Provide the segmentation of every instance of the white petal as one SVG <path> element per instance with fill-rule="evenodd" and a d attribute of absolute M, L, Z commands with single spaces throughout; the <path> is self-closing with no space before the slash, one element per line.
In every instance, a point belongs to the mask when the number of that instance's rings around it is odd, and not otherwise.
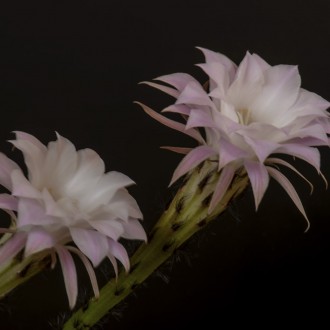
<path fill-rule="evenodd" d="M 123 223 L 124 231 L 122 235 L 121 234 L 122 237 L 127 239 L 142 240 L 146 242 L 147 242 L 147 236 L 145 232 L 143 227 L 139 221 L 135 219 L 129 219 L 127 223 Z"/>
<path fill-rule="evenodd" d="M 16 169 L 11 172 L 12 187 L 12 193 L 13 195 L 18 197 L 35 198 L 41 198 L 41 194 L 31 183 L 24 175 L 20 169 Z"/>
<path fill-rule="evenodd" d="M 103 259 L 107 256 L 108 250 L 108 246 L 106 236 L 97 232 L 97 231 L 73 227 L 71 227 L 70 230 L 71 235 L 74 242 L 81 251 L 91 260 L 94 267 L 97 267 Z"/>
<path fill-rule="evenodd" d="M 124 227 L 122 223 L 121 223 L 116 219 L 97 220 L 93 219 L 93 220 L 89 222 L 91 226 L 95 228 L 96 230 L 104 235 L 109 237 L 115 240 L 118 240 L 122 235 L 124 231 Z"/>
<path fill-rule="evenodd" d="M 6 188 L 11 191 L 12 187 L 11 174 L 15 169 L 19 169 L 19 166 L 14 162 L 7 157 L 7 156 L 0 152 L 0 185 L 4 186 Z"/>
<path fill-rule="evenodd" d="M 10 142 L 23 153 L 25 162 L 28 168 L 28 176 L 31 181 L 35 184 L 40 184 L 42 177 L 42 173 L 40 169 L 44 161 L 45 151 L 40 149 L 38 145 L 35 144 L 29 140 L 10 140 Z"/>

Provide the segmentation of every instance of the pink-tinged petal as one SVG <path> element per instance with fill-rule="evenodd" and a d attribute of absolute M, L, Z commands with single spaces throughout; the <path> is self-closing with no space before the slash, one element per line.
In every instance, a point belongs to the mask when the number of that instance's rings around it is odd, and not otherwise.
<path fill-rule="evenodd" d="M 4 264 L 5 263 L 10 260 L 17 255 L 17 253 L 21 251 L 24 248 L 27 236 L 25 232 L 18 232 L 15 234 L 5 242 L 5 244 L 0 247 L 0 265 Z"/>
<path fill-rule="evenodd" d="M 268 156 L 276 151 L 280 146 L 281 145 L 277 143 L 270 140 L 259 140 L 253 139 L 246 135 L 241 134 L 246 142 L 253 150 L 258 159 L 262 164 Z"/>
<path fill-rule="evenodd" d="M 183 154 L 188 154 L 193 148 L 180 147 L 166 146 L 161 146 L 160 148 L 172 151 L 176 153 Z"/>
<path fill-rule="evenodd" d="M 290 182 L 282 173 L 275 169 L 267 166 L 267 169 L 269 173 L 284 189 L 288 194 L 298 209 L 306 219 L 308 225 L 305 231 L 306 232 L 309 228 L 310 226 L 309 221 L 305 212 L 304 208 L 298 195 L 292 184 Z"/>
<path fill-rule="evenodd" d="M 209 215 L 221 201 L 231 183 L 235 173 L 235 168 L 231 166 L 227 166 L 223 168 L 221 172 L 220 177 L 217 183 L 213 194 L 212 197 L 208 211 Z"/>
<path fill-rule="evenodd" d="M 117 280 L 118 276 L 118 264 L 114 256 L 109 253 L 107 257 L 108 257 L 114 269 L 115 275 Z"/>
<path fill-rule="evenodd" d="M 256 209 L 257 210 L 260 203 L 268 186 L 269 182 L 269 176 L 266 167 L 262 163 L 255 161 L 245 160 L 244 164 L 245 168 L 247 171 L 251 184 L 254 196 Z"/>
<path fill-rule="evenodd" d="M 95 298 L 98 299 L 99 297 L 99 289 L 97 281 L 96 275 L 92 266 L 90 262 L 84 254 L 78 249 L 74 247 L 68 246 L 66 246 L 66 249 L 78 255 L 81 260 L 83 263 L 88 273 L 91 283 Z"/>
<path fill-rule="evenodd" d="M 276 164 L 284 166 L 289 168 L 293 171 L 308 183 L 311 189 L 310 194 L 312 194 L 314 188 L 311 182 L 303 175 L 293 166 L 289 163 L 281 159 L 277 158 L 269 158 L 266 160 L 266 164 Z"/>
<path fill-rule="evenodd" d="M 296 131 L 291 132 L 292 136 L 300 138 L 304 138 L 311 137 L 316 140 L 316 139 L 320 141 L 319 144 L 321 141 L 321 145 L 327 145 L 328 143 L 328 138 L 327 134 L 324 130 L 322 124 L 315 123 L 317 124 L 311 124 L 306 127 L 302 128 L 301 128 L 295 132 Z"/>
<path fill-rule="evenodd" d="M 186 129 L 188 129 L 200 127 L 205 127 L 216 128 L 216 125 L 212 117 L 212 115 L 209 111 L 198 109 L 191 109 L 191 111 L 188 119 L 186 125 Z"/>
<path fill-rule="evenodd" d="M 37 252 L 39 252 L 53 247 L 57 244 L 56 243 L 53 236 L 42 228 L 43 227 L 37 226 L 31 229 L 28 233 L 27 240 L 25 248 L 24 256 L 27 257 Z"/>
<path fill-rule="evenodd" d="M 129 258 L 126 250 L 123 246 L 123 245 L 116 241 L 109 239 L 108 240 L 108 245 L 109 253 L 112 255 L 122 263 L 124 267 L 127 272 L 129 271 L 130 265 Z"/>
<path fill-rule="evenodd" d="M 147 236 L 143 227 L 139 221 L 135 219 L 129 219 L 127 223 L 123 223 L 124 231 L 122 235 L 120 235 L 124 238 L 129 239 L 133 239 L 142 240 L 146 242 L 147 242 Z"/>
<path fill-rule="evenodd" d="M 190 107 L 187 106 L 183 104 L 174 104 L 170 106 L 163 109 L 161 112 L 167 112 L 176 113 L 184 115 L 189 115 L 191 110 Z"/>
<path fill-rule="evenodd" d="M 193 129 L 186 129 L 185 125 L 175 121 L 167 118 L 159 114 L 150 108 L 143 104 L 139 102 L 135 102 L 136 104 L 140 105 L 147 114 L 153 118 L 166 126 L 167 126 L 173 129 L 181 132 L 189 136 L 190 136 L 196 140 L 201 143 L 205 142 L 204 141 L 201 135 L 197 130 Z"/>
<path fill-rule="evenodd" d="M 222 138 L 219 143 L 219 159 L 218 170 L 220 170 L 228 164 L 233 161 L 238 160 L 245 158 L 248 154 L 246 151 L 240 148 L 223 138 Z"/>
<path fill-rule="evenodd" d="M 17 197 L 36 198 L 41 198 L 41 194 L 30 182 L 24 175 L 20 169 L 17 169 L 12 171 L 11 175 L 12 185 L 12 195 L 13 195 Z"/>
<path fill-rule="evenodd" d="M 0 208 L 3 209 L 15 211 L 17 211 L 18 205 L 18 201 L 14 196 L 4 193 L 2 194 L 0 194 Z"/>
<path fill-rule="evenodd" d="M 197 80 L 190 75 L 185 73 L 173 73 L 175 74 L 165 75 L 161 76 L 154 79 L 154 80 L 158 80 L 166 83 L 173 86 L 180 92 L 186 87 L 186 85 L 192 82 L 198 83 Z"/>
<path fill-rule="evenodd" d="M 46 215 L 44 208 L 40 202 L 32 199 L 26 198 L 19 198 L 18 203 L 17 228 L 21 228 L 27 226 L 33 225 L 37 225 L 44 226 L 51 225 L 58 222 L 58 219 L 50 216 Z"/>
<path fill-rule="evenodd" d="M 70 308 L 73 309 L 76 303 L 76 301 L 78 293 L 78 288 L 76 268 L 72 257 L 65 247 L 59 246 L 57 246 L 56 249 L 60 262 L 62 269 L 64 280 Z"/>
<path fill-rule="evenodd" d="M 215 155 L 216 153 L 214 149 L 210 147 L 206 146 L 199 146 L 195 148 L 182 159 L 178 166 L 175 170 L 171 180 L 170 185 L 171 185 L 181 177 L 197 166 L 205 160 Z"/>
<path fill-rule="evenodd" d="M 282 153 L 287 154 L 294 157 L 297 157 L 305 161 L 310 164 L 319 172 L 320 172 L 320 154 L 318 150 L 318 149 L 302 145 L 301 145 L 297 143 L 295 144 L 285 144 L 279 148 L 277 150 L 278 153 Z"/>
<path fill-rule="evenodd" d="M 208 95 L 200 84 L 195 82 L 190 82 L 184 89 L 177 99 L 176 104 L 183 104 L 192 105 L 203 106 L 207 106 L 211 108 L 215 108 L 214 104 Z"/>
<path fill-rule="evenodd" d="M 105 220 L 97 220 L 93 219 L 93 220 L 89 222 L 91 226 L 104 235 L 105 235 L 115 240 L 118 240 L 122 235 L 124 231 L 124 227 L 123 224 L 116 220 L 109 219 Z M 107 214 L 103 215 L 106 216 L 106 215 Z"/>
<path fill-rule="evenodd" d="M 177 98 L 179 96 L 179 92 L 177 90 L 167 86 L 162 85 L 157 83 L 145 81 L 139 83 L 141 84 L 145 84 L 149 86 L 157 89 L 175 98 Z"/>
<path fill-rule="evenodd" d="M 229 86 L 229 76 L 225 66 L 222 64 L 218 62 L 210 62 L 212 63 L 202 64 L 198 64 L 198 65 L 210 78 L 211 79 L 210 84 L 210 91 L 209 96 L 221 99 L 225 98 L 227 90 Z"/>
<path fill-rule="evenodd" d="M 97 267 L 100 263 L 107 255 L 108 251 L 108 247 L 107 240 L 106 236 L 97 232 L 93 230 L 85 229 L 74 227 L 69 227 L 72 238 L 74 242 L 77 246 L 91 261 L 94 267 Z"/>
<path fill-rule="evenodd" d="M 224 66 L 225 66 L 229 75 L 230 80 L 232 80 L 235 74 L 236 69 L 237 67 L 235 63 L 231 61 L 228 57 L 220 53 L 216 52 L 200 47 L 195 47 L 198 49 L 202 51 L 205 57 L 206 62 L 209 63 L 216 62 L 220 63 Z"/>
<path fill-rule="evenodd" d="M 10 192 L 12 188 L 11 174 L 14 170 L 19 169 L 19 166 L 5 155 L 2 153 L 0 153 L 0 185 L 5 186 L 3 187 L 7 188 Z"/>

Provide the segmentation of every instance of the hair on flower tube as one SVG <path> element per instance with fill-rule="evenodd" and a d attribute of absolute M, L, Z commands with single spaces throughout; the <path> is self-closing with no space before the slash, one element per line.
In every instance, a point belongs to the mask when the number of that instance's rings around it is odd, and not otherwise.
<path fill-rule="evenodd" d="M 104 258 L 109 257 L 117 275 L 117 258 L 128 271 L 129 268 L 129 258 L 123 245 L 117 241 L 121 238 L 146 240 L 146 234 L 138 219 L 142 219 L 142 214 L 135 200 L 128 192 L 126 188 L 134 183 L 130 178 L 120 172 L 112 171 L 105 173 L 104 162 L 96 152 L 90 149 L 76 150 L 73 144 L 65 138 L 57 134 L 57 140 L 51 142 L 46 146 L 33 136 L 23 132 L 16 132 L 16 140 L 9 141 L 23 153 L 28 175 L 25 176 L 19 166 L 0 152 L 0 184 L 11 193 L 0 193 L 0 207 L 12 216 L 13 222 L 11 228 L 0 228 L 0 232 L 12 234 L 6 241 L 0 249 L 0 265 L 9 261 L 18 253 L 24 249 L 24 259 L 41 251 L 48 251 L 54 267 L 57 256 L 61 265 L 70 307 L 74 307 L 78 292 L 76 268 L 71 253 L 76 254 L 82 261 L 89 275 L 96 298 L 99 293 L 97 281 L 92 265 L 96 268 Z M 67 245 L 73 241 L 74 245 Z"/>
<path fill-rule="evenodd" d="M 326 111 L 330 103 L 318 95 L 301 88 L 301 80 L 297 66 L 287 65 L 270 65 L 258 55 L 247 52 L 243 60 L 238 66 L 223 54 L 200 48 L 205 57 L 205 63 L 197 65 L 209 76 L 207 90 L 191 75 L 183 73 L 176 73 L 155 78 L 158 82 L 143 82 L 168 94 L 176 99 L 175 103 L 165 108 L 162 113 L 171 112 L 181 115 L 184 119 L 184 123 L 178 122 L 161 115 L 145 105 L 140 103 L 146 113 L 166 126 L 184 133 L 195 139 L 199 145 L 194 148 L 172 147 L 163 147 L 185 155 L 173 174 L 171 184 L 206 160 L 216 161 L 220 175 L 209 205 L 210 213 L 221 200 L 230 185 L 235 174 L 241 168 L 247 172 L 253 191 L 256 209 L 259 205 L 268 186 L 270 177 L 274 178 L 286 191 L 296 206 L 306 219 L 309 224 L 303 205 L 295 189 L 288 179 L 277 167 L 282 166 L 289 168 L 304 178 L 291 164 L 272 154 L 284 154 L 302 159 L 314 167 L 320 174 L 320 154 L 316 146 L 329 146 L 328 136 L 330 132 L 329 115 Z"/>

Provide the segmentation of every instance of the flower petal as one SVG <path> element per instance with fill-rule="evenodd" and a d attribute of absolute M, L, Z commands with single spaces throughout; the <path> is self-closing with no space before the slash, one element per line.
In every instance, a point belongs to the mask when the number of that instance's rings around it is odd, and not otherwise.
<path fill-rule="evenodd" d="M 56 246 L 56 250 L 59 257 L 60 262 L 62 269 L 64 280 L 70 308 L 73 309 L 76 303 L 76 301 L 78 293 L 78 288 L 76 268 L 74 262 L 74 261 L 70 253 L 67 251 L 65 247 L 60 246 Z"/>
<path fill-rule="evenodd" d="M 255 201 L 256 211 L 268 186 L 269 182 L 269 176 L 266 167 L 262 163 L 255 161 L 245 160 L 244 165 L 246 169 L 251 183 Z"/>
<path fill-rule="evenodd" d="M 309 231 L 308 230 L 310 226 L 309 221 L 305 212 L 304 208 L 298 195 L 292 184 L 290 182 L 282 173 L 275 169 L 267 166 L 268 173 L 281 185 L 288 194 L 298 209 L 306 219 L 308 225 L 305 231 Z"/>
<path fill-rule="evenodd" d="M 88 273 L 90 279 L 94 294 L 95 298 L 98 299 L 99 297 L 99 289 L 97 281 L 96 275 L 92 266 L 90 262 L 82 252 L 78 249 L 74 247 L 68 246 L 66 246 L 66 249 L 78 255 L 81 260 L 83 263 Z"/>
<path fill-rule="evenodd" d="M 25 232 L 18 232 L 15 234 L 6 241 L 5 244 L 0 247 L 0 265 L 2 265 L 13 258 L 19 252 L 24 248 L 27 236 Z"/>
<path fill-rule="evenodd" d="M 222 169 L 222 170 L 218 181 L 214 190 L 208 211 L 209 215 L 214 210 L 217 205 L 221 200 L 227 191 L 227 190 L 231 183 L 235 173 L 235 168 L 232 166 L 227 166 Z"/>
<path fill-rule="evenodd" d="M 286 143 L 288 144 L 283 144 L 279 149 L 278 147 L 277 152 L 290 155 L 294 157 L 297 157 L 305 161 L 311 165 L 319 172 L 320 172 L 320 154 L 318 150 L 319 149 L 313 148 L 299 144 L 298 143 L 292 144 Z"/>
<path fill-rule="evenodd" d="M 170 185 L 171 185 L 176 181 L 182 176 L 187 173 L 202 162 L 207 159 L 215 155 L 216 153 L 214 149 L 210 147 L 206 146 L 199 146 L 195 148 L 184 157 L 175 170 L 171 180 Z"/>
<path fill-rule="evenodd" d="M 185 147 L 181 147 L 165 146 L 161 146 L 160 148 L 172 151 L 176 153 L 183 154 L 187 154 L 194 148 Z"/>
<path fill-rule="evenodd" d="M 145 232 L 143 227 L 139 221 L 135 219 L 129 219 L 127 223 L 123 223 L 124 231 L 121 236 L 124 238 L 129 239 L 135 239 L 142 240 L 146 242 L 147 242 L 147 236 Z"/>
<path fill-rule="evenodd" d="M 40 198 L 41 196 L 40 191 L 38 191 L 24 175 L 20 169 L 16 169 L 11 172 L 12 187 L 12 195 L 16 196 L 17 197 L 36 198 Z"/>
<path fill-rule="evenodd" d="M 105 235 L 115 240 L 118 240 L 122 235 L 124 231 L 124 225 L 115 219 L 113 220 L 110 219 L 106 220 L 99 220 L 93 219 L 93 220 L 89 222 L 91 226 L 104 235 Z"/>
<path fill-rule="evenodd" d="M 108 238 L 108 243 L 109 253 L 112 255 L 122 263 L 126 271 L 128 272 L 130 267 L 129 257 L 128 257 L 126 249 L 123 246 L 123 245 L 116 241 L 109 239 Z"/>
<path fill-rule="evenodd" d="M 36 200 L 31 199 L 27 198 L 20 198 L 18 202 L 17 228 L 21 228 L 27 226 L 35 225 L 40 226 L 45 226 L 55 224 L 60 224 L 57 218 L 46 215 L 44 207 Z"/>
<path fill-rule="evenodd" d="M 185 73 L 173 73 L 175 74 L 165 75 L 161 76 L 154 79 L 154 80 L 158 80 L 166 83 L 173 86 L 177 89 L 180 94 L 184 88 L 191 82 L 193 82 L 198 83 L 196 79 L 190 75 Z"/>
<path fill-rule="evenodd" d="M 3 209 L 15 211 L 17 211 L 18 205 L 18 201 L 14 196 L 4 193 L 2 194 L 0 194 L 0 208 Z"/>
<path fill-rule="evenodd" d="M 12 188 L 11 174 L 14 170 L 19 169 L 19 166 L 14 162 L 7 157 L 7 156 L 0 152 L 0 185 L 5 186 L 3 187 L 7 188 L 10 192 Z"/>
<path fill-rule="evenodd" d="M 72 238 L 74 242 L 81 251 L 91 260 L 94 267 L 97 267 L 100 263 L 107 255 L 108 251 L 108 247 L 107 240 L 106 236 L 98 232 L 93 230 L 85 229 L 74 227 L 70 227 L 70 231 Z"/>
<path fill-rule="evenodd" d="M 37 252 L 38 252 L 54 247 L 56 243 L 52 235 L 46 231 L 40 226 L 34 226 L 28 233 L 27 240 L 25 248 L 24 256 L 27 257 Z"/>
<path fill-rule="evenodd" d="M 191 129 L 186 129 L 185 125 L 175 121 L 167 118 L 159 114 L 150 108 L 143 104 L 139 102 L 134 102 L 139 105 L 140 105 L 147 114 L 156 120 L 165 125 L 173 129 L 181 132 L 186 134 L 201 143 L 204 141 L 201 135 L 197 130 Z"/>

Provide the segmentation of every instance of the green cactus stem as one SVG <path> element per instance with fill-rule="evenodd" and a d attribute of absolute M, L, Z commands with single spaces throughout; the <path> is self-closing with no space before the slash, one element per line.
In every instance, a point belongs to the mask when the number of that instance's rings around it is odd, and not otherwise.
<path fill-rule="evenodd" d="M 10 292 L 14 289 L 30 279 L 31 278 L 51 265 L 48 251 L 44 251 L 39 253 L 34 254 L 27 258 L 23 259 L 19 255 L 14 258 L 6 265 L 0 269 L 0 299 L 6 296 Z"/>
<path fill-rule="evenodd" d="M 217 163 L 210 161 L 206 161 L 203 165 L 194 170 L 187 178 L 184 184 L 178 191 L 168 208 L 164 212 L 149 235 L 148 243 L 143 243 L 131 257 L 131 268 L 128 274 L 123 271 L 119 274 L 118 278 L 110 281 L 100 290 L 100 296 L 97 300 L 94 298 L 90 300 L 88 304 L 76 311 L 64 325 L 64 330 L 82 330 L 90 329 L 110 311 L 115 306 L 131 293 L 133 292 L 136 287 L 144 281 L 175 252 L 175 250 L 185 242 L 192 236 L 225 211 L 230 202 L 243 192 L 248 184 L 248 178 L 244 171 L 237 173 L 233 180 L 231 185 L 222 200 L 211 214 L 208 214 L 208 206 L 216 183 L 219 176 L 219 172 L 217 172 Z"/>

